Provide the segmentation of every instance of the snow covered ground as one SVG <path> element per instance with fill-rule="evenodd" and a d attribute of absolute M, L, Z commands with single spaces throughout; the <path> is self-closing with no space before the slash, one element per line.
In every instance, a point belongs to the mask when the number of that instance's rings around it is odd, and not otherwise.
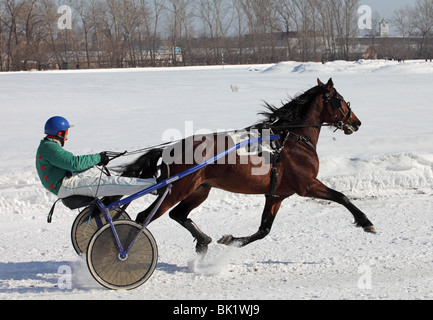
<path fill-rule="evenodd" d="M 369 61 L 347 62 L 337 61 L 328 64 L 284 62 L 275 65 L 148 69 L 0 73 L 0 299 L 91 299 L 198 300 L 373 299 L 433 299 L 433 116 L 432 63 L 411 60 L 403 64 L 389 61 Z M 241 249 L 231 248 L 212 243 L 206 261 L 195 263 L 194 243 L 189 233 L 166 215 L 148 227 L 158 242 L 159 263 L 152 277 L 141 287 L 132 291 L 110 291 L 102 287 L 91 277 L 84 260 L 75 254 L 70 239 L 70 229 L 77 212 L 58 205 L 52 224 L 46 224 L 46 216 L 55 198 L 45 192 L 38 180 L 34 166 L 34 154 L 41 138 L 45 121 L 53 115 L 64 115 L 74 126 L 70 131 L 67 149 L 79 155 L 107 150 L 130 151 L 163 142 L 164 138 L 177 135 L 188 136 L 202 129 L 214 131 L 243 128 L 256 122 L 264 101 L 279 106 L 282 101 L 315 85 L 317 76 L 324 82 L 332 77 L 337 89 L 352 105 L 354 111 L 363 123 L 360 131 L 350 136 L 323 128 L 318 148 L 321 161 L 320 178 L 327 185 L 347 194 L 375 225 L 378 235 L 367 234 L 352 225 L 352 215 L 337 204 L 294 196 L 284 202 L 269 237 Z M 208 200 L 192 214 L 192 219 L 215 240 L 226 234 L 242 236 L 254 233 L 259 225 L 265 197 L 239 195 L 213 190 Z M 132 217 L 155 200 L 151 195 L 132 203 L 128 211 Z"/>

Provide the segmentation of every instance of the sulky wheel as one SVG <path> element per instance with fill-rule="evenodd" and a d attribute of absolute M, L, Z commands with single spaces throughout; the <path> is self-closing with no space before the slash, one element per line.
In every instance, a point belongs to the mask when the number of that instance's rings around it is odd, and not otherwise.
<path fill-rule="evenodd" d="M 124 250 L 129 247 L 131 243 L 137 236 L 140 233 L 139 237 L 125 257 L 121 256 L 111 225 L 107 224 L 96 232 L 90 241 L 87 251 L 87 265 L 92 275 L 99 283 L 107 288 L 115 290 L 121 289 L 128 290 L 134 289 L 138 287 L 148 280 L 156 268 L 158 257 L 158 253 L 156 241 L 150 232 L 146 229 L 142 230 L 142 226 L 132 221 L 123 220 L 113 222 L 116 232 Z"/>
<path fill-rule="evenodd" d="M 107 223 L 105 219 L 103 214 L 101 213 L 95 217 L 90 218 L 92 211 L 91 207 L 87 207 L 82 211 L 79 214 L 76 218 L 72 226 L 71 234 L 71 238 L 73 246 L 76 252 L 80 255 L 85 254 L 88 246 L 88 244 L 91 238 L 97 230 Z M 123 212 L 120 208 L 109 212 L 113 220 L 131 220 L 128 214 L 124 210 Z"/>

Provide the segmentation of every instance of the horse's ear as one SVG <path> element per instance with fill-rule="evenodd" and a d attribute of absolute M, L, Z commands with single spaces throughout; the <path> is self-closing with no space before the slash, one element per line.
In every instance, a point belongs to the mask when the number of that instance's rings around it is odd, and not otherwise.
<path fill-rule="evenodd" d="M 319 78 L 317 78 L 318 86 L 324 86 L 324 85 Z"/>
<path fill-rule="evenodd" d="M 332 78 L 330 78 L 326 86 L 327 86 L 328 91 L 329 90 L 333 89 L 334 85 Z"/>

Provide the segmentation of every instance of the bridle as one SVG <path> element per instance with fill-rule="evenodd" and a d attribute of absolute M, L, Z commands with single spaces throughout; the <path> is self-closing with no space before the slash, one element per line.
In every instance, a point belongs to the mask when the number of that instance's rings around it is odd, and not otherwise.
<path fill-rule="evenodd" d="M 353 126 L 348 122 L 352 122 L 353 114 L 352 110 L 350 106 L 350 102 L 346 102 L 337 91 L 338 90 L 334 89 L 334 94 L 332 97 L 330 93 L 325 93 L 325 102 L 331 109 L 334 115 L 336 121 L 333 125 L 337 128 L 334 132 L 339 129 L 343 131 L 345 126 L 351 130 L 352 130 Z M 348 108 L 347 113 L 344 113 L 342 102 L 345 102 Z M 337 119 L 338 118 L 337 111 L 339 111 L 343 117 L 339 122 Z M 348 119 L 345 121 L 343 120 Z"/>

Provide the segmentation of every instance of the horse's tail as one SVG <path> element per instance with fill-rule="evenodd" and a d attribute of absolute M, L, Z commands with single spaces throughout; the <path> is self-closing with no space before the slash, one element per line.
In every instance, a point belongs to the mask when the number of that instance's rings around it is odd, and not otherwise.
<path fill-rule="evenodd" d="M 145 179 L 155 177 L 158 169 L 157 165 L 160 158 L 162 157 L 163 149 L 156 148 L 149 151 L 145 154 L 141 156 L 136 160 L 134 162 L 121 167 L 118 171 L 122 172 L 122 176 L 129 177 L 133 177 Z"/>

